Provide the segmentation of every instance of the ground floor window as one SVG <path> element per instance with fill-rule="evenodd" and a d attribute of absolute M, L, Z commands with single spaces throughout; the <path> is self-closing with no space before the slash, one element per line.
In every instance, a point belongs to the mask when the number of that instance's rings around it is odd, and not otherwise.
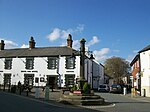
<path fill-rule="evenodd" d="M 66 74 L 65 77 L 65 86 L 68 88 L 72 87 L 74 85 L 75 79 L 75 75 L 73 74 Z"/>
<path fill-rule="evenodd" d="M 34 83 L 34 74 L 24 74 L 24 85 L 27 86 L 31 86 L 32 87 Z M 37 82 L 37 79 L 36 80 Z"/>

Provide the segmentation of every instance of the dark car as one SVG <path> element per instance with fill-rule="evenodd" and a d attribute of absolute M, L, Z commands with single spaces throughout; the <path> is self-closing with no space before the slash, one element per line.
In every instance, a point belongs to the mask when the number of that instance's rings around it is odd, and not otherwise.
<path fill-rule="evenodd" d="M 123 89 L 122 85 L 118 84 L 115 84 L 111 85 L 110 89 L 110 93 L 123 93 Z"/>

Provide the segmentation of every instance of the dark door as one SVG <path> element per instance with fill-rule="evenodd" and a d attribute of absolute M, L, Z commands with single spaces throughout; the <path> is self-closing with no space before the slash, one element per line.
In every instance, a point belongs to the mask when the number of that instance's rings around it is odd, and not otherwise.
<path fill-rule="evenodd" d="M 7 89 L 9 90 L 7 91 L 10 91 L 11 81 L 11 74 L 4 74 L 4 90 Z"/>
<path fill-rule="evenodd" d="M 57 84 L 56 85 L 57 81 L 57 76 L 49 76 L 48 74 L 47 79 L 47 85 L 51 88 L 56 88 Z"/>

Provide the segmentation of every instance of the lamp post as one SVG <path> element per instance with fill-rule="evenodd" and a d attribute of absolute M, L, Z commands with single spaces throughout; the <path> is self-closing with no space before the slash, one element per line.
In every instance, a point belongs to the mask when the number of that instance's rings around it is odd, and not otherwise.
<path fill-rule="evenodd" d="M 95 59 L 93 56 L 93 54 L 91 54 L 90 59 L 92 62 L 92 72 L 91 70 L 92 76 L 92 85 L 91 83 L 92 86 L 92 90 L 93 88 L 93 59 Z"/>

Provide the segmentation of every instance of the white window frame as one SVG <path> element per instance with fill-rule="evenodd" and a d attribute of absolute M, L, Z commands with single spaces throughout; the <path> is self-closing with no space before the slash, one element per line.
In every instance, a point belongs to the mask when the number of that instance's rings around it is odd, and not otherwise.
<path fill-rule="evenodd" d="M 26 67 L 25 68 L 30 70 L 33 69 L 34 69 L 34 57 L 27 57 L 26 60 Z"/>
<path fill-rule="evenodd" d="M 5 63 L 4 68 L 9 70 L 12 69 L 12 58 L 5 58 Z"/>
<path fill-rule="evenodd" d="M 57 67 L 57 61 L 58 61 L 57 57 L 48 57 L 47 65 L 48 63 L 47 68 L 48 69 L 56 69 Z"/>

